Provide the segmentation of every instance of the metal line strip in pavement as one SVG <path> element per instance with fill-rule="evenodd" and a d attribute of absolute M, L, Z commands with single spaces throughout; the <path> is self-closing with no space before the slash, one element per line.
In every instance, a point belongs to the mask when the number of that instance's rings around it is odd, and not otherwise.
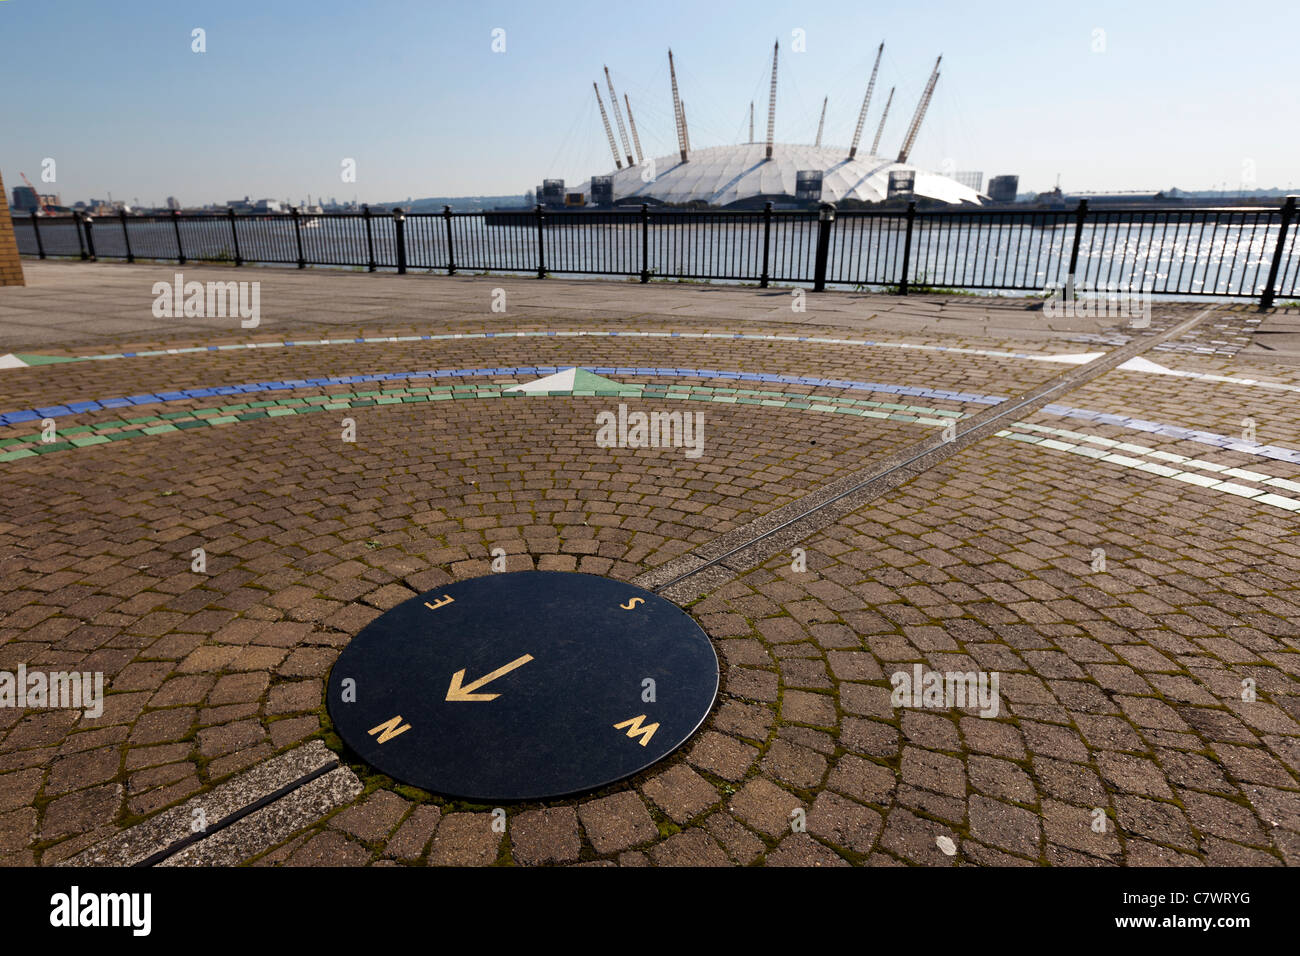
<path fill-rule="evenodd" d="M 259 764 L 214 787 L 115 834 L 59 864 L 63 866 L 109 866 L 128 867 L 156 865 L 181 852 L 198 855 L 209 838 L 320 779 L 342 772 L 356 782 L 354 787 L 337 783 L 330 789 L 336 801 L 350 793 L 349 800 L 362 790 L 360 782 L 320 741 L 313 741 Z M 296 830 L 312 824 L 322 813 L 302 820 Z M 193 822 L 201 818 L 206 825 L 196 830 Z"/>
<path fill-rule="evenodd" d="M 711 591 L 790 545 L 807 538 L 875 498 L 899 486 L 981 439 L 995 434 L 1004 418 L 1047 403 L 1052 398 L 1086 383 L 1160 343 L 1184 334 L 1220 307 L 1213 305 L 1163 333 L 1147 338 L 1139 338 L 1088 363 L 1074 367 L 1017 399 L 1012 399 L 967 420 L 951 440 L 927 441 L 889 457 L 885 462 L 844 477 L 633 579 L 631 583 L 664 595 L 681 605 Z"/>

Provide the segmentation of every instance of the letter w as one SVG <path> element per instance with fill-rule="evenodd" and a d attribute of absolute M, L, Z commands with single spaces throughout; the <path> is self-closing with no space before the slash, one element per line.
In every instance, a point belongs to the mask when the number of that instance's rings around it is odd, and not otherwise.
<path fill-rule="evenodd" d="M 402 719 L 400 714 L 368 731 L 368 735 L 374 735 L 379 734 L 378 743 L 382 744 L 394 737 L 410 729 L 411 725 L 407 724 L 399 725 Z"/>
<path fill-rule="evenodd" d="M 628 726 L 627 736 L 631 738 L 640 737 L 641 746 L 646 746 L 659 726 L 657 722 L 643 727 L 642 722 L 647 716 L 643 714 L 613 725 L 614 729 L 622 729 Z"/>

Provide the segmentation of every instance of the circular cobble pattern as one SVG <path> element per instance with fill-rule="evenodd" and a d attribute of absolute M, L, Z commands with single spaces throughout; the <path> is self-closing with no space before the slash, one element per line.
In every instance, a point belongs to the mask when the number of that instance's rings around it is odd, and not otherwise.
<path fill-rule="evenodd" d="M 776 554 L 688 607 L 713 640 L 723 665 L 720 698 L 700 734 L 669 760 L 624 783 L 577 799 L 508 807 L 504 829 L 490 807 L 439 800 L 352 763 L 366 788 L 359 799 L 252 859 L 264 864 L 1131 864 L 1300 863 L 1300 597 L 1295 512 L 1226 490 L 999 436 L 982 440 L 801 543 L 807 555 Z M 309 738 L 338 746 L 323 706 L 323 683 L 342 646 L 374 616 L 423 590 L 489 572 L 490 549 L 504 548 L 509 569 L 577 570 L 628 580 L 934 434 L 937 415 L 975 414 L 989 406 L 945 398 L 685 375 L 674 386 L 775 390 L 810 399 L 783 407 L 606 395 L 356 405 L 287 416 L 233 412 L 231 422 L 179 428 L 228 396 L 139 405 L 131 414 L 179 424 L 164 431 L 5 461 L 0 518 L 0 666 L 104 672 L 109 688 L 102 716 L 0 708 L 0 862 L 51 864 Z M 1061 366 L 1028 359 L 807 343 L 596 337 L 286 348 L 61 364 L 2 373 L 0 404 L 5 410 L 231 384 L 429 369 L 558 366 L 732 370 L 1014 397 L 1055 375 Z M 1263 441 L 1286 445 L 1299 427 L 1289 393 L 1115 370 L 1068 395 L 1069 405 L 1235 435 L 1251 415 Z M 598 448 L 595 416 L 624 402 L 639 409 L 703 411 L 705 450 Z M 1242 452 L 1036 412 L 1023 419 L 1286 480 L 1300 467 Z M 996 708 L 903 705 L 890 700 L 897 673 L 997 674 Z M 1192 371 L 1300 382 L 1282 368 L 1241 373 L 1226 360 L 1164 355 L 1161 360 Z M 801 407 L 849 398 L 927 409 L 877 418 Z M 118 408 L 60 417 L 58 429 L 105 426 L 129 416 Z M 368 386 L 331 384 L 292 392 L 327 406 Z M 496 391 L 540 376 L 504 374 L 463 380 Z M 608 375 L 622 384 L 670 384 L 664 376 Z M 942 343 L 988 349 L 999 345 L 972 337 Z M 343 441 L 341 417 L 355 420 L 356 442 Z M 192 571 L 193 549 L 204 549 L 206 571 Z M 644 328 L 706 328 L 647 320 Z"/>

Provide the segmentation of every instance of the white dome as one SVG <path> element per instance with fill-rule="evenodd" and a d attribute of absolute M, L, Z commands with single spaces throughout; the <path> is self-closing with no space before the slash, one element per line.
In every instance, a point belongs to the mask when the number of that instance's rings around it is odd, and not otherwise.
<path fill-rule="evenodd" d="M 654 158 L 654 181 L 641 181 L 646 165 L 612 171 L 615 201 L 646 196 L 669 204 L 700 200 L 714 206 L 725 206 L 757 196 L 796 195 L 796 172 L 816 169 L 823 172 L 822 201 L 838 203 L 847 197 L 869 202 L 885 200 L 891 170 L 907 170 L 915 172 L 914 195 L 950 203 L 982 203 L 979 193 L 949 177 L 860 152 L 854 160 L 848 160 L 848 147 L 774 144 L 771 161 L 766 159 L 766 144 L 761 142 L 691 150 L 686 164 L 675 154 Z M 590 181 L 577 188 L 590 197 Z"/>

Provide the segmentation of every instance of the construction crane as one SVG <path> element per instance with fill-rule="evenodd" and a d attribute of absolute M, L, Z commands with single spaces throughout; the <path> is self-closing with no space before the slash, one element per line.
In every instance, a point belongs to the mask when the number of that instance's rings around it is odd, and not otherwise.
<path fill-rule="evenodd" d="M 27 177 L 20 170 L 20 176 L 25 184 L 34 194 L 40 212 L 45 215 L 52 215 L 56 212 L 54 206 L 45 204 L 39 191 L 33 185 Z"/>
<path fill-rule="evenodd" d="M 919 131 L 939 77 L 939 67 L 942 57 L 940 56 L 937 61 L 919 102 L 896 162 L 906 163 Z"/>

